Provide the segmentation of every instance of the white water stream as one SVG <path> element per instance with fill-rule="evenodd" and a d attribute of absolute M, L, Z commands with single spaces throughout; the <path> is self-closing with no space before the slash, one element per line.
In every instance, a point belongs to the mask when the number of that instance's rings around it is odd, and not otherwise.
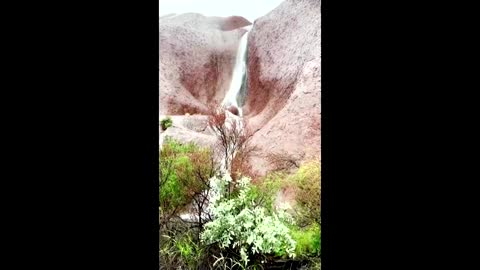
<path fill-rule="evenodd" d="M 236 57 L 235 64 L 232 75 L 232 79 L 228 90 L 222 104 L 223 108 L 227 108 L 230 106 L 234 106 L 238 108 L 240 118 L 242 115 L 242 110 L 243 102 L 246 92 L 246 88 L 247 62 L 246 64 L 247 50 L 248 46 L 247 45 L 248 36 L 249 32 L 246 32 L 241 38 L 237 52 Z M 247 30 L 250 30 L 250 27 L 246 27 Z"/>

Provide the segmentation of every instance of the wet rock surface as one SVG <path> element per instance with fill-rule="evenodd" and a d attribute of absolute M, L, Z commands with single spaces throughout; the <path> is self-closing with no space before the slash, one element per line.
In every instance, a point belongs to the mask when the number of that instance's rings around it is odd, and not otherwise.
<path fill-rule="evenodd" d="M 312 0 L 287 0 L 266 15 L 256 20 L 249 35 L 248 46 L 248 93 L 243 112 L 248 121 L 250 129 L 257 131 L 253 138 L 252 142 L 262 147 L 264 155 L 256 157 L 252 165 L 262 174 L 269 170 L 269 165 L 264 156 L 269 153 L 285 153 L 306 158 L 320 155 L 320 115 L 321 111 L 320 70 L 320 51 L 321 47 L 320 30 L 320 1 Z"/>
<path fill-rule="evenodd" d="M 247 55 L 247 91 L 245 104 L 242 108 L 242 115 L 248 124 L 248 129 L 254 132 L 251 143 L 260 147 L 261 152 L 251 160 L 252 168 L 261 175 L 274 168 L 266 159 L 269 154 L 285 154 L 297 159 L 307 159 L 320 156 L 321 101 L 320 78 L 320 0 L 286 0 L 271 12 L 256 20 L 249 33 Z M 193 13 L 177 15 L 171 14 L 160 18 L 160 114 L 179 115 L 206 114 L 209 108 L 218 107 L 224 98 L 232 80 L 232 74 L 239 43 L 246 30 L 242 28 L 251 24 L 246 19 L 237 16 L 227 17 L 208 17 Z M 193 141 L 203 145 L 213 145 L 214 135 L 205 133 L 205 121 L 192 121 L 196 118 L 189 118 L 192 122 L 179 125 L 175 119 L 173 128 L 162 133 L 162 137 L 169 135 L 184 141 Z M 239 108 L 228 107 L 228 114 L 239 115 Z"/>
<path fill-rule="evenodd" d="M 208 122 L 207 121 L 208 117 L 204 115 L 194 115 L 190 116 L 171 116 L 172 122 L 172 126 L 168 128 L 164 131 L 160 128 L 160 145 L 162 145 L 167 136 L 175 139 L 181 142 L 186 143 L 194 142 L 200 146 L 205 147 L 213 147 L 216 141 L 216 138 L 211 130 L 208 126 Z M 165 118 L 165 116 L 160 116 L 160 119 Z"/>
<path fill-rule="evenodd" d="M 237 49 L 241 36 L 247 31 L 241 27 L 252 24 L 242 17 L 237 16 L 227 17 L 207 17 L 193 12 L 179 15 L 172 14 L 160 17 L 159 22 L 160 34 L 159 38 L 160 58 L 159 68 L 160 102 L 160 114 L 181 115 L 207 112 L 208 106 L 218 104 L 222 101 L 229 86 Z"/>

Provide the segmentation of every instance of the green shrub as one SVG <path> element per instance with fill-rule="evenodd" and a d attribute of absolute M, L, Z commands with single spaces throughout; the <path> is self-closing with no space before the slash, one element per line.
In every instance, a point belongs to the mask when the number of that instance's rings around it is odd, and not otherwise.
<path fill-rule="evenodd" d="M 288 177 L 286 173 L 280 172 L 272 172 L 267 175 L 256 184 L 254 190 L 258 195 L 258 196 L 269 213 L 273 213 L 273 205 L 278 191 L 291 185 L 289 181 L 288 182 Z"/>
<path fill-rule="evenodd" d="M 215 172 L 215 164 L 213 164 L 213 153 L 208 149 L 199 147 L 192 143 L 184 144 L 167 137 L 160 153 L 160 187 L 159 191 L 160 207 L 160 216 L 163 224 L 167 223 L 172 216 L 177 213 L 190 202 L 195 199 L 198 194 L 208 187 L 208 180 Z"/>
<path fill-rule="evenodd" d="M 182 167 L 191 168 L 191 163 L 188 157 L 188 153 L 195 151 L 198 148 L 192 144 L 183 144 L 171 139 L 167 139 L 162 148 L 160 155 L 160 204 L 163 208 L 162 210 L 168 211 L 187 203 L 187 199 L 184 193 L 184 187 L 178 178 L 177 172 L 177 168 Z"/>
<path fill-rule="evenodd" d="M 240 255 L 243 266 L 245 268 L 256 254 L 269 254 L 284 253 L 291 257 L 295 256 L 294 250 L 296 244 L 289 233 L 289 228 L 285 225 L 292 221 L 286 213 L 282 212 L 268 214 L 265 208 L 257 205 L 251 199 L 251 188 L 250 179 L 243 177 L 238 181 L 237 186 L 239 190 L 237 196 L 226 198 L 228 184 L 232 179 L 227 175 L 222 178 L 216 178 L 212 179 L 212 187 L 211 210 L 214 217 L 213 221 L 206 224 L 204 232 L 201 235 L 201 239 L 204 243 L 209 244 L 217 243 L 223 249 L 236 249 Z"/>
<path fill-rule="evenodd" d="M 278 191 L 287 188 L 292 188 L 295 192 L 295 199 L 297 203 L 296 210 L 299 218 L 299 222 L 303 225 L 308 225 L 314 223 L 320 223 L 321 195 L 321 177 L 320 160 L 313 160 L 301 165 L 297 171 L 290 175 L 284 172 L 272 172 L 268 174 L 256 184 L 261 194 L 266 197 L 265 201 L 267 206 L 272 204 Z"/>
<path fill-rule="evenodd" d="M 265 205 L 271 208 L 278 191 L 285 188 L 292 188 L 295 192 L 295 199 L 297 203 L 295 207 L 295 221 L 297 225 L 290 226 L 292 238 L 296 241 L 295 253 L 300 257 L 311 259 L 312 256 L 320 256 L 320 250 L 321 237 L 320 228 L 320 212 L 321 172 L 319 160 L 315 160 L 304 163 L 295 173 L 289 175 L 284 172 L 273 172 L 264 177 L 257 185 L 257 193 L 264 198 Z M 281 252 L 275 255 L 279 256 L 285 255 Z"/>
<path fill-rule="evenodd" d="M 292 237 L 296 242 L 295 252 L 299 257 L 320 256 L 321 244 L 321 237 L 320 224 L 314 223 L 307 227 L 302 229 L 297 226 L 291 226 L 291 233 Z"/>
<path fill-rule="evenodd" d="M 296 194 L 296 200 L 298 204 L 297 209 L 299 213 L 298 221 L 302 224 L 306 225 L 314 223 L 320 224 L 321 204 L 321 168 L 319 159 L 303 164 L 295 174 L 291 176 L 291 183 L 294 183 Z"/>
<path fill-rule="evenodd" d="M 171 127 L 173 123 L 171 117 L 167 116 L 166 118 L 162 119 L 160 123 L 162 128 L 162 130 L 166 130 L 169 127 Z"/>

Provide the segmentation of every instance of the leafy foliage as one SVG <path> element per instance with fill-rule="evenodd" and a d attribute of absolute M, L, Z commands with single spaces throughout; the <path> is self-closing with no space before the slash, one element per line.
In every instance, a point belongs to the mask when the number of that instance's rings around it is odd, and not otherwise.
<path fill-rule="evenodd" d="M 320 225 L 321 205 L 321 168 L 319 160 L 313 160 L 302 165 L 296 173 L 291 177 L 291 181 L 295 183 L 296 191 L 296 200 L 298 204 L 298 209 L 301 218 L 300 222 L 306 224 L 316 223 Z"/>
<path fill-rule="evenodd" d="M 161 237 L 163 238 L 160 242 L 160 258 L 162 262 L 161 269 L 198 269 L 206 254 L 204 251 L 205 247 L 196 242 L 192 230 L 188 230 L 181 233 L 168 231 Z"/>
<path fill-rule="evenodd" d="M 192 235 L 188 234 L 179 239 L 175 241 L 176 248 L 177 248 L 183 261 L 185 262 L 188 269 L 197 269 L 196 265 L 198 265 L 203 254 L 203 250 L 201 246 L 194 242 Z"/>
<path fill-rule="evenodd" d="M 295 253 L 298 257 L 309 260 L 312 265 L 320 265 L 316 261 L 320 254 L 321 233 L 320 226 L 320 191 L 321 173 L 319 160 L 315 160 L 304 163 L 294 174 L 288 174 L 285 170 L 271 172 L 262 179 L 255 187 L 255 198 L 262 197 L 264 205 L 273 212 L 273 207 L 274 199 L 278 191 L 289 187 L 295 191 L 295 199 L 297 203 L 294 209 L 296 225 L 289 226 L 292 238 L 296 241 Z M 284 255 L 277 252 L 278 256 Z M 314 266 L 310 266 L 317 270 Z"/>
<path fill-rule="evenodd" d="M 214 118 L 210 117 L 211 125 L 217 125 L 217 132 L 223 134 L 224 147 L 219 148 L 228 160 L 232 173 L 224 172 L 218 176 L 218 165 L 214 162 L 212 149 L 202 148 L 192 143 L 186 144 L 167 138 L 164 143 L 160 154 L 160 221 L 164 232 L 169 229 L 160 242 L 161 269 L 262 269 L 280 257 L 300 258 L 302 263 L 308 262 L 308 269 L 320 269 L 320 245 L 321 241 L 320 226 L 320 161 L 311 161 L 302 165 L 277 155 L 274 160 L 280 169 L 256 181 L 255 185 L 251 184 L 249 170 L 248 161 L 253 148 L 249 147 L 249 138 L 243 127 L 226 122 L 221 114 Z M 296 202 L 294 219 L 283 210 L 275 208 L 274 203 L 279 190 L 287 189 L 295 191 Z M 179 220 L 179 212 L 187 209 L 198 214 L 198 220 L 193 222 Z M 292 174 L 291 170 L 300 167 Z"/>
<path fill-rule="evenodd" d="M 286 224 L 291 223 L 292 219 L 285 212 L 281 211 L 268 215 L 265 208 L 254 204 L 248 195 L 251 188 L 250 178 L 243 177 L 239 180 L 237 185 L 239 192 L 237 196 L 226 197 L 228 193 L 228 184 L 232 179 L 227 175 L 222 178 L 216 178 L 212 179 L 212 206 L 211 211 L 215 219 L 205 225 L 205 229 L 201 236 L 202 241 L 208 244 L 216 243 L 222 248 L 233 248 L 239 250 L 243 265 L 247 266 L 251 257 L 256 254 L 261 254 L 286 253 L 291 257 L 295 256 L 294 250 L 296 244 L 289 233 L 289 229 Z"/>
<path fill-rule="evenodd" d="M 171 117 L 170 118 L 169 116 L 165 118 L 160 121 L 160 122 L 162 129 L 162 130 L 166 130 L 167 128 L 171 127 L 173 123 Z"/>
<path fill-rule="evenodd" d="M 296 242 L 295 253 L 301 257 L 312 256 L 320 256 L 321 238 L 320 224 L 314 223 L 306 228 L 301 228 L 297 226 L 291 226 L 291 233 L 292 237 Z"/>
<path fill-rule="evenodd" d="M 206 204 L 209 187 L 209 180 L 216 172 L 216 166 L 214 162 L 212 152 L 206 148 L 201 148 L 192 143 L 188 144 L 183 144 L 177 141 L 167 138 L 162 148 L 160 155 L 160 189 L 159 193 L 160 201 L 160 216 L 164 223 L 167 223 L 171 217 L 175 216 L 180 210 L 188 204 L 193 202 L 199 212 L 200 217 Z M 202 223 L 200 218 L 199 222 Z"/>
<path fill-rule="evenodd" d="M 257 190 L 258 195 L 261 199 L 263 204 L 269 212 L 274 211 L 274 203 L 277 194 L 281 189 L 289 187 L 292 185 L 289 178 L 287 173 L 283 172 L 271 172 L 261 179 L 255 186 Z"/>

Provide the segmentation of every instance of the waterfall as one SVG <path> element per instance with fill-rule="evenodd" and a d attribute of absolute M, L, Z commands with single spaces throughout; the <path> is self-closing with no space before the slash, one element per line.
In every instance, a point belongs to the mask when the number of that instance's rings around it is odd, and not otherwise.
<path fill-rule="evenodd" d="M 251 28 L 251 26 L 243 28 L 248 31 L 241 37 L 236 55 L 235 64 L 232 75 L 231 83 L 223 101 L 220 106 L 226 109 L 230 106 L 234 106 L 238 109 L 239 115 L 227 114 L 226 124 L 229 128 L 234 120 L 241 128 L 242 120 L 242 106 L 244 105 L 245 97 L 247 93 L 247 87 L 246 83 L 247 77 L 247 48 L 248 32 Z M 198 221 L 198 217 L 193 212 L 188 212 L 180 215 L 180 219 L 193 222 Z M 222 158 L 220 166 L 220 171 L 224 174 L 228 175 L 229 171 L 226 164 L 226 160 Z M 205 195 L 208 197 L 207 202 L 206 211 L 210 213 L 209 201 L 211 200 L 211 194 Z M 202 219 L 207 219 L 207 212 L 202 214 L 206 216 Z M 229 164 L 231 167 L 231 160 L 229 160 Z"/>
<path fill-rule="evenodd" d="M 247 60 L 247 49 L 248 31 L 247 31 L 241 38 L 237 52 L 236 57 L 235 64 L 232 75 L 232 79 L 229 88 L 221 106 L 225 107 L 234 106 L 238 108 L 239 112 L 239 116 L 242 116 L 242 111 L 241 107 L 244 105 L 244 101 L 246 93 Z M 250 27 L 246 27 L 249 30 Z"/>

